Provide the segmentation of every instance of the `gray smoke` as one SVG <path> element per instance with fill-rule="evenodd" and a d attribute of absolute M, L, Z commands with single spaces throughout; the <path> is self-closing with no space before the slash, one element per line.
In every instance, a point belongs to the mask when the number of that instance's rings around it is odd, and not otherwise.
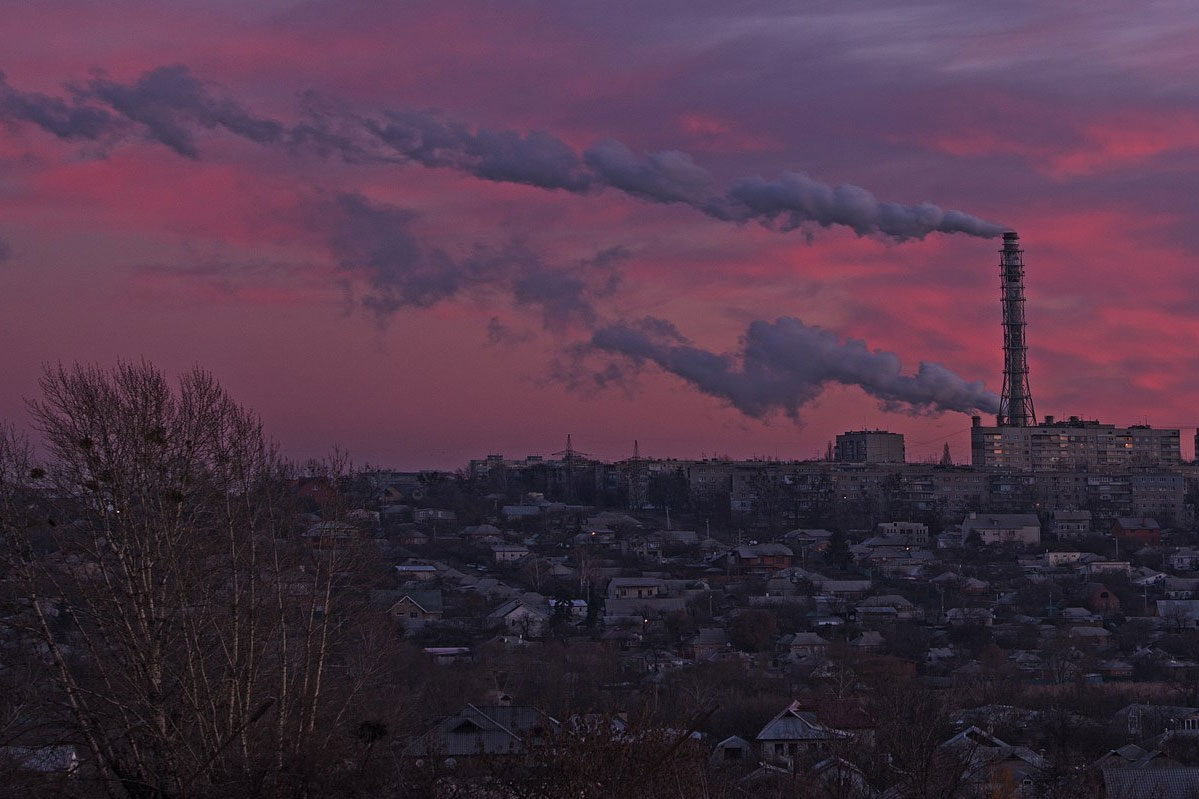
<path fill-rule="evenodd" d="M 442 120 L 430 113 L 410 111 L 388 111 L 383 120 L 363 119 L 363 126 L 398 155 L 426 166 L 452 168 L 489 181 L 518 183 L 543 188 L 582 192 L 591 186 L 591 178 L 583 169 L 579 157 L 570 147 L 550 134 L 534 131 L 523 135 L 512 131 L 472 130 L 461 123 Z"/>
<path fill-rule="evenodd" d="M 722 203 L 712 210 L 713 215 L 725 214 L 736 220 L 782 220 L 785 229 L 793 229 L 810 222 L 825 227 L 840 225 L 851 228 L 859 235 L 878 233 L 900 240 L 923 238 L 931 232 L 962 233 L 982 237 L 996 237 L 1004 231 L 1005 227 L 956 211 L 942 209 L 930 203 L 909 206 L 890 202 L 880 202 L 867 190 L 853 185 L 829 186 L 802 173 L 786 172 L 775 179 L 749 178 L 736 181 L 727 192 Z"/>
<path fill-rule="evenodd" d="M 236 135 L 263 144 L 275 143 L 282 139 L 285 127 L 277 121 L 255 117 L 231 99 L 214 96 L 184 65 L 157 68 L 146 73 L 131 85 L 124 85 L 102 78 L 92 79 L 80 93 L 82 98 L 105 104 L 126 119 L 143 127 L 147 135 L 187 158 L 197 158 L 199 154 L 194 141 L 193 129 L 197 127 L 207 129 L 222 128 Z"/>
<path fill-rule="evenodd" d="M 584 153 L 584 161 L 601 183 L 636 197 L 664 203 L 683 203 L 700 208 L 710 197 L 712 178 L 708 172 L 694 163 L 689 155 L 675 150 L 652 154 L 641 160 L 622 143 L 608 139 L 595 145 Z"/>
<path fill-rule="evenodd" d="M 253 114 L 231 99 L 219 95 L 179 65 L 153 69 L 128 86 L 99 77 L 74 90 L 71 101 L 15 91 L 0 79 L 0 119 L 30 123 L 64 139 L 120 138 L 136 130 L 190 159 L 198 156 L 194 130 L 220 128 L 251 141 L 342 158 L 352 162 L 416 163 L 428 167 L 453 169 L 482 179 L 580 193 L 607 187 L 652 202 L 686 205 L 717 219 L 778 225 L 787 230 L 808 225 L 848 227 L 860 235 L 882 235 L 898 240 L 920 239 L 935 231 L 993 238 L 1003 232 L 1004 226 L 928 203 L 909 205 L 879 201 L 868 190 L 852 185 L 830 186 L 801 173 L 785 172 L 776 178 L 746 177 L 721 190 L 710 175 L 687 154 L 673 150 L 638 156 L 618 141 L 601 141 L 581 154 L 550 133 L 480 129 L 424 111 L 390 110 L 375 116 L 360 116 L 307 92 L 301 106 L 301 118 L 290 125 Z"/>
<path fill-rule="evenodd" d="M 535 254 L 515 242 L 502 248 L 476 247 L 465 257 L 451 255 L 442 249 L 425 247 L 412 229 L 417 215 L 409 210 L 371 201 L 357 194 L 341 194 L 313 209 L 312 224 L 326 233 L 328 245 L 342 272 L 367 287 L 357 300 L 381 321 L 405 307 L 424 308 L 465 292 L 500 290 L 512 296 L 518 304 L 538 309 L 547 328 L 558 329 L 575 322 L 593 326 L 597 315 L 592 301 L 611 292 L 620 278 L 614 267 L 622 255 L 608 249 L 572 267 L 551 267 Z"/>
<path fill-rule="evenodd" d="M 966 381 L 939 364 L 922 362 L 914 375 L 902 375 L 899 357 L 892 353 L 868 349 L 863 341 L 850 339 L 843 342 L 833 333 L 789 317 L 782 317 L 773 322 L 761 320 L 751 322 L 744 337 L 743 350 L 736 355 L 714 353 L 692 345 L 668 322 L 651 318 L 634 325 L 615 324 L 597 330 L 590 341 L 592 349 L 625 357 L 638 367 L 650 362 L 690 383 L 704 393 L 726 400 L 748 416 L 759 417 L 777 409 L 794 418 L 800 408 L 814 399 L 828 382 L 859 387 L 875 398 L 888 410 L 928 411 L 997 412 L 1000 399 L 977 381 Z"/>

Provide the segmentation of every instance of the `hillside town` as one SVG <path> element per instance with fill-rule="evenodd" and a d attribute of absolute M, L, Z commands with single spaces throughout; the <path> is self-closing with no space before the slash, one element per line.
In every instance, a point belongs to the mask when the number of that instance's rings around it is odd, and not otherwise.
<path fill-rule="evenodd" d="M 461 762 L 527 753 L 538 728 L 603 717 L 606 724 L 653 723 L 703 750 L 713 779 L 736 795 L 921 796 L 1192 796 L 1199 788 L 1199 538 L 1193 513 L 1199 466 L 1171 456 L 1109 466 L 1093 462 L 1035 472 L 992 466 L 904 463 L 901 435 L 864 431 L 842 435 L 823 462 L 657 460 L 639 457 L 607 464 L 568 449 L 548 458 L 474 460 L 459 473 L 375 471 L 358 476 L 358 521 L 395 572 L 392 584 L 371 590 L 371 605 L 393 617 L 398 634 L 461 687 L 397 747 L 416 763 Z M 308 482 L 295 489 L 319 502 L 321 482 Z M 911 752 L 906 737 L 917 733 L 926 750 Z M 865 452 L 870 438 L 888 445 Z"/>
<path fill-rule="evenodd" d="M 295 685 L 295 735 L 315 736 L 324 755 L 292 753 L 307 796 L 321 794 L 313 764 L 322 762 L 332 795 L 353 784 L 360 795 L 495 796 L 590 795 L 908 797 L 1186 797 L 1199 791 L 1199 538 L 1194 511 L 1199 465 L 1178 458 L 1176 446 L 1120 447 L 1121 460 L 1101 464 L 1095 446 L 1047 471 L 951 463 L 908 463 L 898 434 L 860 430 L 843 434 L 820 461 L 647 459 L 603 462 L 568 447 L 555 455 L 511 460 L 492 454 L 454 472 L 304 467 L 286 477 L 279 500 L 292 509 L 274 535 L 280 633 L 307 643 L 280 656 L 282 685 Z M 87 636 L 113 600 L 98 580 L 113 566 L 87 543 L 150 512 L 145 491 L 110 477 L 88 480 L 75 499 L 38 466 L 6 477 L 6 555 L 2 675 L 11 690 L 0 711 L 0 769 L 32 795 L 84 794 L 95 760 L 110 751 L 75 732 L 51 706 L 85 702 L 105 653 Z M 184 633 L 215 606 L 213 638 L 169 638 L 200 663 L 242 627 L 219 606 L 243 601 L 239 581 L 261 572 L 244 547 L 196 554 L 208 593 L 188 596 L 167 614 Z M 286 682 L 308 662 L 346 704 L 320 726 L 305 720 L 308 703 L 326 702 L 308 680 Z M 287 694 L 273 697 L 214 741 L 218 754 Z M 64 674 L 64 695 L 42 685 L 46 669 Z M 162 584 L 196 581 L 182 561 Z M 90 465 L 93 445 L 70 441 Z M 177 684 L 205 696 L 181 671 Z M 141 669 L 138 653 L 122 668 Z"/>

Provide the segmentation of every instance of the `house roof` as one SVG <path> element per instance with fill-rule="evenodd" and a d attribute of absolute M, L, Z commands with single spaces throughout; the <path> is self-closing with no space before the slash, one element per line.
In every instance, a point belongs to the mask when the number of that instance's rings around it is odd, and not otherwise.
<path fill-rule="evenodd" d="M 1189 799 L 1199 794 L 1199 768 L 1153 768 L 1141 769 L 1133 768 L 1109 767 L 1102 770 L 1107 796 L 1125 799 Z"/>
<path fill-rule="evenodd" d="M 1036 514 L 979 514 L 972 518 L 967 518 L 963 523 L 963 528 L 999 528 L 1004 529 L 1024 527 L 1040 527 L 1040 523 Z"/>
<path fill-rule="evenodd" d="M 725 646 L 728 642 L 727 632 L 723 628 L 717 627 L 710 627 L 706 628 L 701 628 L 693 640 L 693 645 L 710 646 Z"/>
<path fill-rule="evenodd" d="M 404 591 L 402 596 L 391 606 L 394 607 L 407 600 L 427 613 L 433 613 L 442 612 L 444 608 L 442 591 L 437 590 Z"/>
<path fill-rule="evenodd" d="M 851 642 L 853 646 L 862 647 L 880 647 L 885 644 L 885 640 L 880 632 L 873 630 L 867 630 Z"/>
<path fill-rule="evenodd" d="M 763 727 L 756 737 L 758 741 L 825 741 L 839 736 L 837 732 L 818 723 L 813 712 L 802 710 L 799 701 L 794 701 Z"/>
<path fill-rule="evenodd" d="M 432 755 L 457 757 L 480 755 L 503 754 L 521 751 L 526 741 L 547 736 L 559 727 L 558 721 L 534 708 L 519 706 L 478 707 L 468 704 L 462 711 L 440 722 L 406 748 L 403 754 L 415 757 Z"/>
<path fill-rule="evenodd" d="M 609 584 L 609 588 L 626 588 L 644 586 L 664 587 L 665 583 L 662 579 L 649 577 L 613 577 Z"/>
<path fill-rule="evenodd" d="M 891 607 L 907 611 L 913 607 L 912 603 L 897 594 L 882 594 L 878 596 L 868 596 L 860 602 L 857 603 L 857 607 Z"/>
<path fill-rule="evenodd" d="M 1116 522 L 1122 529 L 1129 530 L 1139 529 L 1148 530 L 1159 530 L 1160 527 L 1156 520 L 1148 517 L 1117 517 Z"/>
<path fill-rule="evenodd" d="M 488 621 L 495 621 L 503 619 L 515 612 L 523 608 L 526 612 L 545 617 L 547 614 L 539 608 L 529 606 L 519 599 L 513 599 L 506 602 L 487 615 Z"/>

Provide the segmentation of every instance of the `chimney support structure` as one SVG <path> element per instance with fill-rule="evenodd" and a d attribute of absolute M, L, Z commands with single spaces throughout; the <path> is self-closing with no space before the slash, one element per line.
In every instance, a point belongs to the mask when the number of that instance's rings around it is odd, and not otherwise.
<path fill-rule="evenodd" d="M 998 422 L 999 426 L 1027 427 L 1037 424 L 1028 379 L 1025 309 L 1023 251 L 1019 246 L 1018 234 L 1013 231 L 1004 232 L 1000 268 L 1003 314 L 1004 358 L 1004 374 Z"/>

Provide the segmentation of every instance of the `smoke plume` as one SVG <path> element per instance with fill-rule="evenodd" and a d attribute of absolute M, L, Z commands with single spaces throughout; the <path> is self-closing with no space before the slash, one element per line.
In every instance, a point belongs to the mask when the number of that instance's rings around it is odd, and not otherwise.
<path fill-rule="evenodd" d="M 703 392 L 727 401 L 748 416 L 761 417 L 777 409 L 794 418 L 801 407 L 813 400 L 829 382 L 859 387 L 878 400 L 886 410 L 984 412 L 997 412 L 1000 399 L 978 382 L 967 382 L 939 364 L 922 362 L 914 375 L 903 375 L 899 358 L 893 353 L 868 349 L 863 341 L 850 339 L 842 342 L 835 334 L 787 316 L 773 321 L 752 321 L 744 337 L 743 350 L 736 355 L 714 353 L 692 345 L 668 322 L 652 318 L 633 325 L 621 323 L 604 327 L 592 334 L 592 349 L 625 357 L 637 368 L 648 362 L 685 380 Z"/>
<path fill-rule="evenodd" d="M 119 139 L 137 132 L 191 159 L 199 156 L 194 131 L 219 129 L 266 146 L 309 151 L 324 157 L 337 155 L 351 162 L 414 163 L 428 167 L 452 169 L 481 179 L 579 193 L 608 188 L 650 202 L 685 205 L 719 220 L 780 225 L 785 231 L 807 225 L 848 227 L 859 235 L 881 235 L 897 240 L 920 239 L 935 231 L 993 238 L 1005 230 L 1001 225 L 925 202 L 913 205 L 879 201 L 870 191 L 854 185 L 831 186 L 798 172 L 785 172 L 775 178 L 745 177 L 719 189 L 713 177 L 687 154 L 671 150 L 639 156 L 622 143 L 609 140 L 599 142 L 581 154 L 550 133 L 480 129 L 427 111 L 385 110 L 373 115 L 359 115 L 306 93 L 296 122 L 286 123 L 255 114 L 197 79 L 184 65 L 154 68 L 129 85 L 98 77 L 82 86 L 72 87 L 70 101 L 11 89 L 0 74 L 0 119 L 33 124 L 62 139 Z"/>

